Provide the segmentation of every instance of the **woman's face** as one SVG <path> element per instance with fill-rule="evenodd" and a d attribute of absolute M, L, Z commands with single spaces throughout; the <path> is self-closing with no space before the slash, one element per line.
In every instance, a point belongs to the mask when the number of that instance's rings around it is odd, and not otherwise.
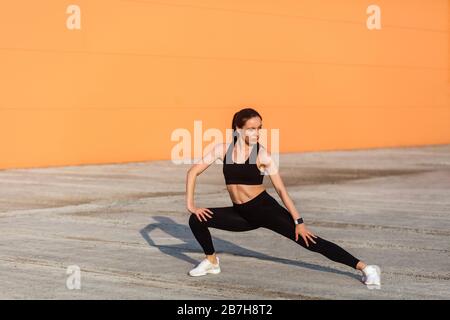
<path fill-rule="evenodd" d="M 260 117 L 256 116 L 247 120 L 245 124 L 241 129 L 241 133 L 247 144 L 254 144 L 258 141 L 259 137 L 259 131 L 262 127 L 262 122 Z"/>

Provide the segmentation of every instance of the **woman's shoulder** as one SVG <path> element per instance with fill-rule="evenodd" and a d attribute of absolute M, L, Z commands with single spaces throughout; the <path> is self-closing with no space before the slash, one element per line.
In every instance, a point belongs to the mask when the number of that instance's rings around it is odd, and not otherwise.
<path fill-rule="evenodd" d="M 271 154 L 270 153 L 268 149 L 263 145 L 258 142 L 258 150 L 260 155 L 266 157 L 270 157 Z"/>
<path fill-rule="evenodd" d="M 223 161 L 226 155 L 226 151 L 228 150 L 228 147 L 232 144 L 228 142 L 218 142 L 220 143 L 216 143 L 214 148 L 216 153 L 222 161 Z"/>
<path fill-rule="evenodd" d="M 269 150 L 263 145 L 258 143 L 259 145 L 258 157 L 260 161 L 260 163 L 264 165 L 268 165 L 271 161 L 271 154 Z"/>

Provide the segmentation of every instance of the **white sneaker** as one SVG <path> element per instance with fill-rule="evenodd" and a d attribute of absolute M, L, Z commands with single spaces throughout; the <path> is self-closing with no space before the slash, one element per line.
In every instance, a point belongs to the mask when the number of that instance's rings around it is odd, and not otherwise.
<path fill-rule="evenodd" d="M 376 265 L 368 265 L 363 269 L 362 270 L 363 273 L 362 278 L 362 282 L 367 285 L 368 289 L 380 289 L 381 284 L 380 281 L 380 273 L 381 275 L 380 268 Z"/>
<path fill-rule="evenodd" d="M 192 276 L 201 276 L 205 275 L 209 273 L 213 274 L 217 274 L 221 272 L 219 262 L 219 257 L 216 257 L 217 261 L 217 264 L 213 264 L 206 258 L 199 263 L 195 268 L 189 271 L 189 275 Z"/>

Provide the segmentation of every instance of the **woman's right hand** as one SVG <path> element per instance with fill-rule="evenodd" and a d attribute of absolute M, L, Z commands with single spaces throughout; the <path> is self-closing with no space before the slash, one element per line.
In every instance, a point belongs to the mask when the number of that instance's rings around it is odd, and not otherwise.
<path fill-rule="evenodd" d="M 193 208 L 189 210 L 193 215 L 194 213 L 200 222 L 203 221 L 201 220 L 207 221 L 206 217 L 212 218 L 212 216 L 210 215 L 214 214 L 212 211 L 207 208 Z"/>

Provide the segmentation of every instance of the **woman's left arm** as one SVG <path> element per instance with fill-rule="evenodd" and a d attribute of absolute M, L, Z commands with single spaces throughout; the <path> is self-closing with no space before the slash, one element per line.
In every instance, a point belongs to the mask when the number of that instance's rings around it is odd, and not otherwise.
<path fill-rule="evenodd" d="M 297 210 L 285 187 L 281 177 L 279 173 L 278 165 L 276 164 L 269 151 L 262 147 L 263 152 L 261 152 L 261 161 L 264 166 L 266 172 L 269 176 L 276 191 L 282 200 L 293 219 L 295 221 L 301 217 Z M 304 240 L 307 246 L 309 246 L 308 239 L 314 243 L 316 243 L 311 237 L 317 237 L 306 228 L 305 223 L 295 225 L 296 241 L 298 240 L 298 235 L 300 234 Z"/>

